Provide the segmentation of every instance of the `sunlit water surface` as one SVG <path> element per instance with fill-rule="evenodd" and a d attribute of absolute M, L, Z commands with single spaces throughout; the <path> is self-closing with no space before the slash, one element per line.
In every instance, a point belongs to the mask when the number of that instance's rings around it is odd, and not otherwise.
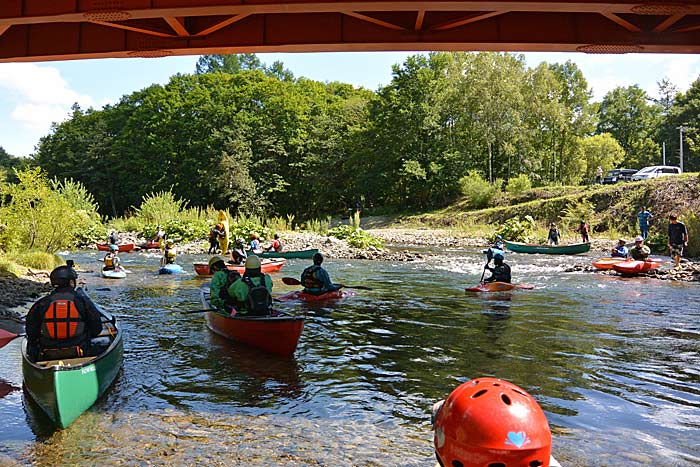
<path fill-rule="evenodd" d="M 696 285 L 562 271 L 573 262 L 590 262 L 592 256 L 555 257 L 508 254 L 515 281 L 534 284 L 535 290 L 477 296 L 464 294 L 463 288 L 477 283 L 481 275 L 484 257 L 474 250 L 449 250 L 442 259 L 410 264 L 328 259 L 325 265 L 335 281 L 373 287 L 340 301 L 313 305 L 285 303 L 278 308 L 308 316 L 297 353 L 290 360 L 266 355 L 215 336 L 205 327 L 203 315 L 179 312 L 201 308 L 197 289 L 204 281 L 195 277 L 191 263 L 206 260 L 205 256 L 180 256 L 185 273 L 177 276 L 157 276 L 156 253 L 123 254 L 123 262 L 133 273 L 119 282 L 99 278 L 93 251 L 72 255 L 85 271 L 81 276 L 94 300 L 116 315 L 125 332 L 125 358 L 122 372 L 106 396 L 65 430 L 55 430 L 23 395 L 19 338 L 0 351 L 0 465 L 46 466 L 140 465 L 373 466 L 433 466 L 429 408 L 460 383 L 477 376 L 495 376 L 512 381 L 532 393 L 545 410 L 554 433 L 554 454 L 564 466 L 700 466 L 700 288 Z M 309 261 L 291 259 L 280 273 L 274 274 L 275 294 L 293 290 L 279 280 L 284 276 L 297 277 Z"/>

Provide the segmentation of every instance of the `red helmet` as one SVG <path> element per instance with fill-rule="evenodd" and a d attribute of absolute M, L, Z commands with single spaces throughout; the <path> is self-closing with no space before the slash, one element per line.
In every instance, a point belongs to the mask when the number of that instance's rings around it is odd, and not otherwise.
<path fill-rule="evenodd" d="M 434 443 L 438 460 L 442 467 L 546 467 L 550 466 L 551 444 L 551 433 L 544 413 L 534 398 L 518 386 L 503 380 L 485 377 L 469 381 L 457 387 L 436 411 Z"/>

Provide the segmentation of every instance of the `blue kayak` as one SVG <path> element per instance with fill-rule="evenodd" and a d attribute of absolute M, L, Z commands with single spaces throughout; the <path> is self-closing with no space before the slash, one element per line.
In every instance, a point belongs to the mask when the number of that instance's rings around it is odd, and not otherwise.
<path fill-rule="evenodd" d="M 160 274 L 177 274 L 183 271 L 183 267 L 177 264 L 167 264 L 159 269 L 158 272 Z"/>

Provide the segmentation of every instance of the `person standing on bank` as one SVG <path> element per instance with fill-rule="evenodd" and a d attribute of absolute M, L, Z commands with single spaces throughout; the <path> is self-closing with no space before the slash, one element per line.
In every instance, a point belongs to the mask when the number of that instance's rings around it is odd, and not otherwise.
<path fill-rule="evenodd" d="M 646 207 L 643 207 L 637 215 L 639 222 L 640 234 L 645 241 L 648 238 L 650 225 L 650 220 L 654 217 L 652 213 L 648 211 Z"/>
<path fill-rule="evenodd" d="M 668 246 L 670 251 L 670 255 L 674 261 L 674 269 L 680 269 L 680 261 L 683 254 L 683 250 L 687 246 L 689 237 L 687 229 L 685 225 L 677 220 L 677 215 L 672 213 L 669 217 L 668 236 Z"/>
<path fill-rule="evenodd" d="M 601 166 L 598 166 L 596 170 L 596 184 L 602 184 L 603 170 Z"/>

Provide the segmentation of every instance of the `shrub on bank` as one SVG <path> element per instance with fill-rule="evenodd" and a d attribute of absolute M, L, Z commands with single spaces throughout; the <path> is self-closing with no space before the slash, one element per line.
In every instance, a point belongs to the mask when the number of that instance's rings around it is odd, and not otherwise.
<path fill-rule="evenodd" d="M 328 231 L 328 235 L 345 241 L 350 245 L 357 248 L 366 248 L 370 247 L 381 248 L 383 247 L 383 241 L 371 235 L 360 228 L 355 228 L 349 225 L 341 225 Z"/>
<path fill-rule="evenodd" d="M 65 261 L 59 256 L 55 254 L 37 250 L 32 250 L 30 251 L 6 253 L 3 257 L 6 262 L 7 262 L 33 269 L 50 271 L 57 267 L 65 264 Z"/>

